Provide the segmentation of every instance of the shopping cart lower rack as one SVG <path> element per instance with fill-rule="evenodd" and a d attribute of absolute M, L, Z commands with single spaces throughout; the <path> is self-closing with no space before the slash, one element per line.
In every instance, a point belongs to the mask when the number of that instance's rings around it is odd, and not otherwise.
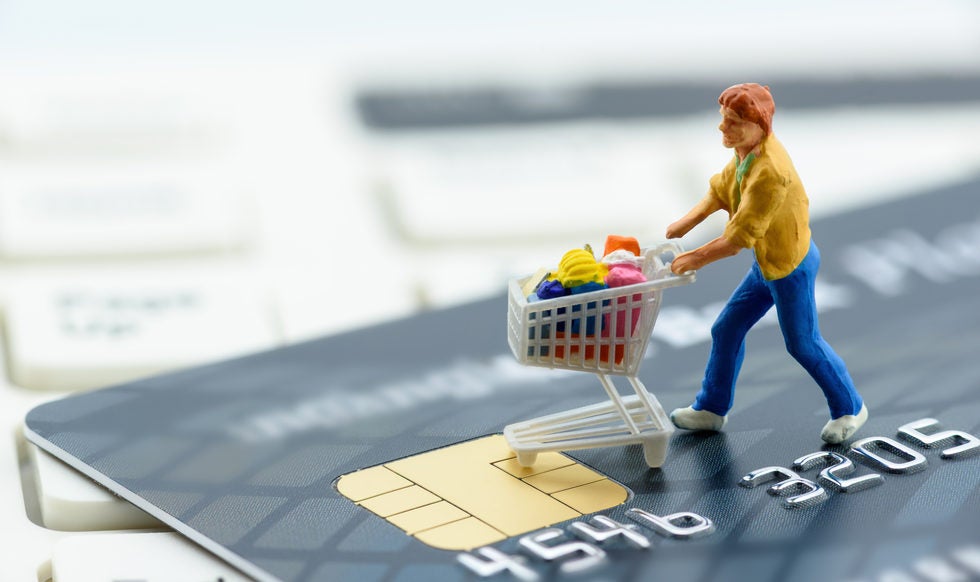
<path fill-rule="evenodd" d="M 649 467 L 660 467 L 665 459 L 668 439 L 673 430 L 672 424 L 656 397 L 647 391 L 637 375 L 660 308 L 663 289 L 694 282 L 694 272 L 678 276 L 671 273 L 666 257 L 679 255 L 682 250 L 677 244 L 667 243 L 643 252 L 643 271 L 648 280 L 644 283 L 529 303 L 522 289 L 528 278 L 510 280 L 509 286 L 508 315 L 508 342 L 517 360 L 524 365 L 594 372 L 609 397 L 608 401 L 512 424 L 505 427 L 504 435 L 522 466 L 532 466 L 539 452 L 569 450 L 640 443 Z M 621 397 L 611 376 L 625 376 L 636 394 Z"/>

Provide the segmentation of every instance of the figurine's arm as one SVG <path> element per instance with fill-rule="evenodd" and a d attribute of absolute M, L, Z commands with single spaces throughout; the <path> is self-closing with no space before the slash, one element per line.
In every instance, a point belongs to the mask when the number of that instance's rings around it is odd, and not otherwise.
<path fill-rule="evenodd" d="M 698 248 L 675 257 L 671 265 L 672 272 L 679 275 L 689 271 L 695 271 L 712 262 L 735 255 L 744 248 L 731 242 L 725 237 L 721 236 Z"/>
<path fill-rule="evenodd" d="M 767 166 L 759 166 L 755 170 L 750 181 L 744 183 L 745 189 L 737 212 L 733 215 L 721 236 L 698 248 L 675 257 L 671 267 L 672 272 L 679 274 L 699 269 L 715 261 L 735 255 L 743 249 L 753 247 L 758 239 L 765 234 L 776 210 L 782 205 L 786 195 L 786 178 Z"/>
<path fill-rule="evenodd" d="M 672 263 L 671 267 L 674 274 L 681 274 L 688 271 L 699 269 L 709 263 L 735 254 L 741 249 L 730 244 L 723 236 L 696 249 L 677 256 Z M 710 190 L 708 195 L 683 217 L 669 226 L 666 233 L 667 239 L 678 238 L 683 236 L 713 213 L 723 209 L 722 203 Z"/>
<path fill-rule="evenodd" d="M 720 203 L 714 196 L 709 193 L 705 198 L 700 201 L 697 205 L 682 218 L 668 226 L 666 233 L 668 239 L 678 238 L 682 237 L 716 211 L 723 209 Z"/>

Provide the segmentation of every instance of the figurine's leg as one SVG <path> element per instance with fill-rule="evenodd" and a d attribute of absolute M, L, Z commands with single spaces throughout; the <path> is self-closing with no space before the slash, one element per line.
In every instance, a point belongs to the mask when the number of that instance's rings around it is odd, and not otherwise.
<path fill-rule="evenodd" d="M 806 369 L 823 391 L 828 403 L 832 419 L 859 414 L 864 403 L 858 393 L 843 361 L 822 337 L 819 331 L 815 301 L 815 280 L 821 257 L 815 245 L 811 245 L 810 251 L 800 266 L 785 278 L 769 282 L 774 297 L 780 324 L 789 353 Z"/>
<path fill-rule="evenodd" d="M 712 327 L 712 346 L 701 389 L 691 407 L 695 410 L 705 410 L 724 417 L 732 406 L 736 381 L 744 356 L 744 341 L 748 331 L 773 305 L 773 298 L 757 264 L 753 263 L 750 270 L 734 292 Z"/>

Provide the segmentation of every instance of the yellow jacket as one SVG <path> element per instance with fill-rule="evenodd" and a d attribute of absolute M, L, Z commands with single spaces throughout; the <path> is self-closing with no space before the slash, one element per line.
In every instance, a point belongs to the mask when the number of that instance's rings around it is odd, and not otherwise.
<path fill-rule="evenodd" d="M 737 156 L 719 173 L 710 178 L 709 195 L 729 213 L 729 220 L 723 235 L 729 242 L 744 248 L 753 248 L 762 273 L 769 280 L 781 279 L 791 273 L 804 259 L 809 249 L 811 234 L 808 219 L 808 198 L 789 156 L 775 136 L 771 134 L 761 142 L 760 152 L 751 163 L 742 180 L 740 190 L 736 178 Z"/>

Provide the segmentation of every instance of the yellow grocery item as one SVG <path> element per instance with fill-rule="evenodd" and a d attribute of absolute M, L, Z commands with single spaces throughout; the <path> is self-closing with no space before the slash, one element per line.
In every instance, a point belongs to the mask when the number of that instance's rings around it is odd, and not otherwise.
<path fill-rule="evenodd" d="M 582 249 L 573 249 L 564 254 L 559 264 L 557 279 L 566 289 L 589 283 L 603 283 L 604 277 L 608 272 L 608 268 L 597 261 L 590 251 Z"/>

